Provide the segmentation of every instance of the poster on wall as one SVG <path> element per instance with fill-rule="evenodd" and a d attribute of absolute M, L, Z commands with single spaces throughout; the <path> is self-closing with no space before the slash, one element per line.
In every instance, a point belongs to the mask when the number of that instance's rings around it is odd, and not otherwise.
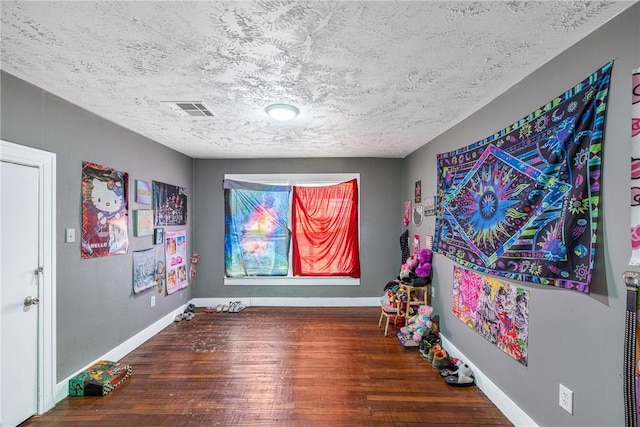
<path fill-rule="evenodd" d="M 135 182 L 136 188 L 136 192 L 135 199 L 136 203 L 150 205 L 152 201 L 152 192 L 151 183 L 146 181 L 136 180 Z"/>
<path fill-rule="evenodd" d="M 186 231 L 182 230 L 180 231 L 167 231 L 165 234 L 165 254 L 166 282 L 167 294 L 171 294 L 179 290 L 184 288 L 188 285 L 187 264 L 187 260 Z"/>
<path fill-rule="evenodd" d="M 411 200 L 405 200 L 403 203 L 403 223 L 406 227 L 407 226 L 409 225 L 411 221 L 412 209 L 412 204 Z"/>
<path fill-rule="evenodd" d="M 498 276 L 589 293 L 593 268 L 601 194 L 601 172 L 607 99 L 613 63 L 610 62 L 544 105 L 492 135 L 461 149 L 438 155 L 437 211 L 434 244 L 437 251 L 465 267 Z"/>
<path fill-rule="evenodd" d="M 187 192 L 186 188 L 167 184 L 161 182 L 153 181 L 152 184 L 154 215 L 154 226 L 186 225 L 187 217 Z"/>
<path fill-rule="evenodd" d="M 527 366 L 528 328 L 529 298 L 529 291 L 509 284 L 494 278 L 490 278 L 455 265 L 454 271 L 452 311 L 455 316 L 470 328 L 511 357 L 522 364 Z"/>
<path fill-rule="evenodd" d="M 164 285 L 164 263 L 163 246 L 157 246 L 153 248 L 133 252 L 133 290 L 136 295 L 150 288 L 157 287 L 161 290 Z"/>
<path fill-rule="evenodd" d="M 84 161 L 82 168 L 82 234 L 81 257 L 86 259 L 127 253 L 129 244 L 128 235 L 128 199 L 127 195 L 128 183 L 128 173 L 104 166 Z"/>

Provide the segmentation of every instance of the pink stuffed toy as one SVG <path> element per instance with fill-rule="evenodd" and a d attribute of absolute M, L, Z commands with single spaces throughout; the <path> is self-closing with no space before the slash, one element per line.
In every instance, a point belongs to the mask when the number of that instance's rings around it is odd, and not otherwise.
<path fill-rule="evenodd" d="M 419 263 L 419 261 L 416 255 L 411 255 L 406 261 L 405 263 L 401 264 L 401 269 L 399 277 L 402 280 L 409 280 L 415 277 L 415 270 Z"/>
<path fill-rule="evenodd" d="M 433 312 L 433 307 L 426 305 L 419 305 L 417 314 L 408 319 L 406 326 L 401 328 L 401 332 L 406 335 L 412 334 L 413 341 L 419 341 L 422 337 L 432 326 L 432 322 L 430 317 Z"/>
<path fill-rule="evenodd" d="M 431 265 L 432 257 L 432 252 L 429 248 L 424 248 L 419 251 L 417 256 L 418 260 L 418 265 L 415 270 L 415 274 L 419 277 L 423 278 L 427 278 L 431 276 L 432 264 Z"/>

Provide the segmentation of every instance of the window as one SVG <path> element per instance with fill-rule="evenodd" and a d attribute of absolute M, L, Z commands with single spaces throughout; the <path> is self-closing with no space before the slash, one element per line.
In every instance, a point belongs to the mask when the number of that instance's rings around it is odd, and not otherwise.
<path fill-rule="evenodd" d="M 359 284 L 360 271 L 359 256 L 359 174 L 296 174 L 292 175 L 226 175 L 224 183 L 225 199 L 225 284 Z"/>

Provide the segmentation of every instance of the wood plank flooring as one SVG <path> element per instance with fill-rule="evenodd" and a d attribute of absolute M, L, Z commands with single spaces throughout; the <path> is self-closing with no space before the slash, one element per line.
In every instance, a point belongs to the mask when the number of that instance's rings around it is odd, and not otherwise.
<path fill-rule="evenodd" d="M 272 308 L 252 307 L 237 313 L 207 313 L 197 308 L 195 320 L 176 322 L 119 361 L 133 366 L 133 375 L 112 393 L 101 397 L 67 397 L 46 414 L 26 421 L 22 426 L 76 426 L 99 425 L 125 427 L 162 426 L 449 426 L 457 425 L 478 426 L 513 425 L 476 387 L 451 388 L 416 350 L 403 349 L 395 336 L 384 337 L 378 326 L 379 309 L 371 307 L 347 308 Z"/>

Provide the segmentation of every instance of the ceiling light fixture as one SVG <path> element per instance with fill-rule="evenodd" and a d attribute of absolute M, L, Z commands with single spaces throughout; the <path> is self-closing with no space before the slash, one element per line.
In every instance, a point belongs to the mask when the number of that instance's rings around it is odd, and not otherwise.
<path fill-rule="evenodd" d="M 273 104 L 266 107 L 265 110 L 268 115 L 274 119 L 280 121 L 287 121 L 291 120 L 297 116 L 300 112 L 300 110 L 294 106 L 287 104 Z"/>

